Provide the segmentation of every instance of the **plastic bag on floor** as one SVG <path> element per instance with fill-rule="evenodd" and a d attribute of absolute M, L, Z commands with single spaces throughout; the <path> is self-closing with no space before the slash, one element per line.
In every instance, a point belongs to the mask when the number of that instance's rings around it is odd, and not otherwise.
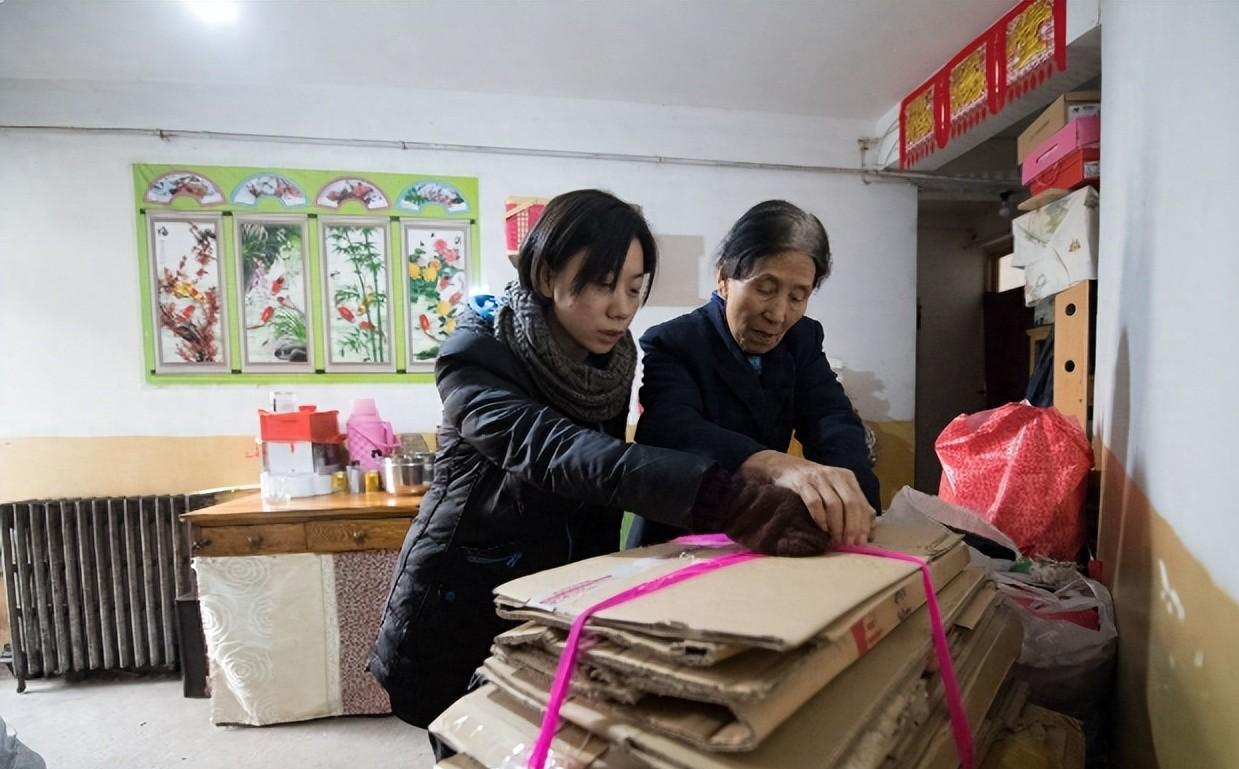
<path fill-rule="evenodd" d="M 1080 576 L 1054 591 L 1031 583 L 1023 574 L 997 572 L 991 574 L 1000 590 L 1024 609 L 1021 613 L 1025 628 L 1023 647 L 1019 663 L 1033 667 L 1050 668 L 1102 663 L 1114 656 L 1117 634 L 1110 594 L 1102 584 Z"/>
<path fill-rule="evenodd" d="M 1025 402 L 1008 404 L 993 410 L 957 417 L 942 431 L 934 446 L 943 468 L 939 494 L 944 501 L 973 510 L 1009 537 L 1025 555 L 1071 561 L 1077 557 L 1083 545 L 1085 533 L 1082 511 L 1088 475 L 1092 465 L 1092 452 L 1082 429 L 1055 409 L 1034 407 Z"/>
<path fill-rule="evenodd" d="M 0 769 L 46 769 L 46 764 L 40 756 L 18 740 L 16 734 L 10 730 L 4 720 L 0 717 Z"/>
<path fill-rule="evenodd" d="M 1111 597 L 1103 585 L 1079 575 L 1072 581 L 1054 590 L 1031 584 L 1027 575 L 991 572 L 999 589 L 1022 608 L 1020 613 L 1024 626 L 1024 639 L 1020 658 L 1012 676 L 1030 685 L 1030 701 L 1066 713 L 1094 725 L 1105 711 L 1112 684 L 1118 637 Z"/>

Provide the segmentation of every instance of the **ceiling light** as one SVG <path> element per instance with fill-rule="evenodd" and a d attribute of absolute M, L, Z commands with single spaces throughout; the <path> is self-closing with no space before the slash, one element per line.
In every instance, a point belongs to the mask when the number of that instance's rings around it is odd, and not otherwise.
<path fill-rule="evenodd" d="M 216 25 L 235 22 L 239 14 L 238 4 L 233 0 L 187 0 L 187 4 L 191 10 L 200 20 L 209 24 Z"/>

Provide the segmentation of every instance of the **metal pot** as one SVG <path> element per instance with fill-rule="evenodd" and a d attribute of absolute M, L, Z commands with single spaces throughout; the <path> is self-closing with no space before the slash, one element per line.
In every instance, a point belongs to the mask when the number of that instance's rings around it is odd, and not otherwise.
<path fill-rule="evenodd" d="M 427 471 L 428 467 L 433 470 L 433 459 L 428 466 L 420 455 L 409 456 L 397 455 L 383 458 L 383 487 L 389 493 L 399 495 L 412 495 L 424 493 L 430 487 L 431 473 Z"/>

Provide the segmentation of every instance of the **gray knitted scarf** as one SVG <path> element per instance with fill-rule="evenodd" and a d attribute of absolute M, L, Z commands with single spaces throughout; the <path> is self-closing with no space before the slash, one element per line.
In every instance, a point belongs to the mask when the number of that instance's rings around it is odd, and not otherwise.
<path fill-rule="evenodd" d="M 513 283 L 507 286 L 494 317 L 494 335 L 512 350 L 523 363 L 535 384 L 548 399 L 551 405 L 573 419 L 593 423 L 603 422 L 626 412 L 629 404 L 636 363 L 636 346 L 630 333 L 625 334 L 608 355 L 603 368 L 569 357 L 552 335 L 543 304 L 530 292 Z"/>

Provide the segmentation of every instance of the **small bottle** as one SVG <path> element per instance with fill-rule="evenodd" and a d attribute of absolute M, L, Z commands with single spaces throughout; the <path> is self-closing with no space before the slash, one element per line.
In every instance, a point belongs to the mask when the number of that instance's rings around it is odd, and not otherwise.
<path fill-rule="evenodd" d="M 292 412 L 297 410 L 296 406 L 294 393 L 290 391 L 273 391 L 269 393 L 270 403 L 270 411 L 274 413 Z"/>
<path fill-rule="evenodd" d="M 355 461 L 350 463 L 347 469 L 348 489 L 349 493 L 354 494 L 362 493 L 362 473 L 358 462 Z"/>
<path fill-rule="evenodd" d="M 381 491 L 381 478 L 380 473 L 376 470 L 367 470 L 364 475 L 364 488 L 367 493 Z"/>
<path fill-rule="evenodd" d="M 343 470 L 337 470 L 332 475 L 332 489 L 333 493 L 348 493 L 349 486 L 347 473 Z"/>

